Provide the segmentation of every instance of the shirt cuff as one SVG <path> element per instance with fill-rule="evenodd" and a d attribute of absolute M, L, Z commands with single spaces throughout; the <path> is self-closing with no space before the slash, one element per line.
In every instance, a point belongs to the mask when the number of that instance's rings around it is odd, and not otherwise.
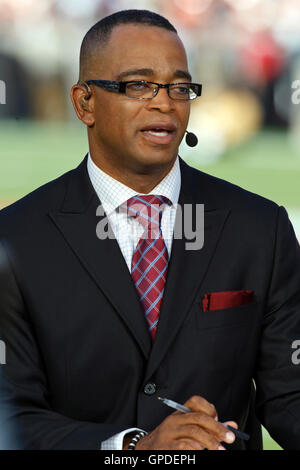
<path fill-rule="evenodd" d="M 139 428 L 129 428 L 119 433 L 114 435 L 101 443 L 101 450 L 123 450 L 123 441 L 125 436 L 130 433 L 135 431 L 137 432 L 142 431 L 147 432 Z"/>

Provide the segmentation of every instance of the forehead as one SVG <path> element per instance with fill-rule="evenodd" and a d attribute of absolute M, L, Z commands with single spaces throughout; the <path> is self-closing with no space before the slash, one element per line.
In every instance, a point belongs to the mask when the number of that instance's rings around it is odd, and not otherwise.
<path fill-rule="evenodd" d="M 102 77 L 104 72 L 108 78 L 113 79 L 125 70 L 148 68 L 154 69 L 156 75 L 173 75 L 174 71 L 179 70 L 184 70 L 188 71 L 188 67 L 186 53 L 183 45 L 177 34 L 159 27 L 154 27 L 146 25 L 120 25 L 113 30 L 109 40 L 104 49 L 100 60 L 95 63 L 96 67 L 102 70 Z"/>

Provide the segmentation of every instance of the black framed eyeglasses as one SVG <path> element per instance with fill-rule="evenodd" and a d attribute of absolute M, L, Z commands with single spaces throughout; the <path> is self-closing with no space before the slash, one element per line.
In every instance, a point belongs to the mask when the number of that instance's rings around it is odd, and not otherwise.
<path fill-rule="evenodd" d="M 167 84 L 162 84 L 143 80 L 127 81 L 94 80 L 80 81 L 79 84 L 83 85 L 88 84 L 86 85 L 92 84 L 100 87 L 108 91 L 127 94 L 125 95 L 130 98 L 148 100 L 153 98 L 157 95 L 160 88 L 166 88 L 169 96 L 172 100 L 185 101 L 193 100 L 200 96 L 202 91 L 202 84 L 183 82 Z"/>

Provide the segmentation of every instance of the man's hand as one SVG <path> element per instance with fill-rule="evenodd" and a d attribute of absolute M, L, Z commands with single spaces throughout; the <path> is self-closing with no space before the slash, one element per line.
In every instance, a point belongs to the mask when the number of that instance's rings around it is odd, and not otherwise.
<path fill-rule="evenodd" d="M 150 433 L 139 441 L 136 445 L 135 450 L 201 450 L 205 449 L 212 450 L 226 450 L 220 442 L 232 443 L 235 439 L 235 435 L 218 422 L 218 418 L 215 406 L 200 396 L 193 396 L 183 404 L 193 411 L 189 413 L 185 413 L 177 411 L 171 414 L 158 426 Z M 237 422 L 229 421 L 225 423 L 237 428 Z"/>

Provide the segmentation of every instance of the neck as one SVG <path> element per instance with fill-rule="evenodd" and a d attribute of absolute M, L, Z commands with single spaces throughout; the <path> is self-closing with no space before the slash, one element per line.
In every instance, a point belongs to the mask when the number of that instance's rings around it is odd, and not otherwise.
<path fill-rule="evenodd" d="M 139 193 L 148 194 L 161 182 L 170 171 L 174 165 L 175 159 L 167 164 L 159 164 L 154 166 L 141 168 L 135 171 L 128 168 L 120 167 L 116 165 L 112 166 L 106 161 L 91 155 L 91 157 L 96 166 L 113 178 L 130 188 Z"/>

